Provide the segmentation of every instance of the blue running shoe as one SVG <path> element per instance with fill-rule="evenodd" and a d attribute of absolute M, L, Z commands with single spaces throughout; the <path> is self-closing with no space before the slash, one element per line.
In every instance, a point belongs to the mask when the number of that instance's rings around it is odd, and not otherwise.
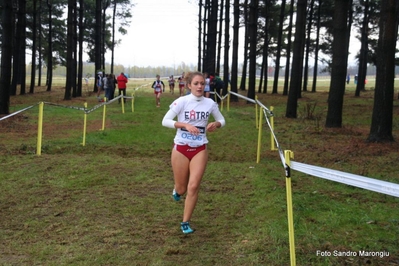
<path fill-rule="evenodd" d="M 193 228 L 192 230 L 189 223 L 190 222 L 181 222 L 181 229 L 184 234 L 189 234 L 194 232 Z"/>
<path fill-rule="evenodd" d="M 178 194 L 175 190 L 176 189 L 173 189 L 173 193 L 172 194 L 175 201 L 180 201 L 181 195 Z"/>

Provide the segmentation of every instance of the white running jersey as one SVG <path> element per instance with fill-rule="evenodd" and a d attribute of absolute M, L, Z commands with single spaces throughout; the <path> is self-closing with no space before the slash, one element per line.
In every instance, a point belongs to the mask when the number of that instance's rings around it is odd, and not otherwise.
<path fill-rule="evenodd" d="M 160 85 L 162 85 L 161 81 L 156 80 L 155 82 L 154 80 L 153 87 L 156 92 L 160 92 L 162 90 L 162 86 Z"/>
<path fill-rule="evenodd" d="M 198 98 L 191 94 L 190 95 L 184 96 L 177 99 L 170 105 L 170 109 L 177 114 L 177 121 L 179 122 L 188 123 L 198 128 L 200 132 L 197 136 L 190 133 L 185 129 L 178 128 L 174 139 L 174 143 L 180 145 L 188 145 L 192 147 L 197 147 L 202 145 L 208 143 L 206 135 L 206 129 L 208 122 L 209 116 L 212 115 L 216 119 L 223 119 L 223 117 L 219 110 L 218 105 L 211 99 L 203 97 Z"/>

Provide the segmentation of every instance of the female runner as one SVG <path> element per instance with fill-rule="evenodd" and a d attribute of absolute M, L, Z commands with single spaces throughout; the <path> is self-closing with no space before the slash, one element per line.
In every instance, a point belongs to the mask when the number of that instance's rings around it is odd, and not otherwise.
<path fill-rule="evenodd" d="M 208 132 L 212 132 L 225 125 L 225 120 L 223 116 L 220 112 L 217 104 L 211 99 L 203 97 L 205 81 L 203 74 L 199 72 L 192 72 L 185 75 L 186 86 L 191 90 L 191 94 L 178 98 L 170 105 L 170 109 L 163 118 L 162 125 L 171 128 L 176 128 L 177 130 L 174 140 L 174 147 L 171 154 L 171 161 L 174 178 L 174 184 L 173 197 L 175 201 L 179 201 L 182 195 L 186 194 L 183 217 L 181 224 L 181 229 L 184 234 L 188 234 L 194 232 L 189 223 L 197 202 L 200 184 L 205 170 L 208 158 L 208 153 L 206 148 L 208 141 L 206 134 Z M 215 121 L 208 123 L 209 115 L 212 115 Z M 177 115 L 177 121 L 173 120 Z"/>

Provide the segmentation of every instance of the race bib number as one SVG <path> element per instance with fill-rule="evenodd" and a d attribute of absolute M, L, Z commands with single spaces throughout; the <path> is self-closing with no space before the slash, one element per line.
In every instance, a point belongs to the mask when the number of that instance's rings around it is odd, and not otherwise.
<path fill-rule="evenodd" d="M 199 129 L 200 133 L 201 134 L 196 135 L 192 134 L 187 131 L 187 129 L 183 128 L 181 130 L 181 138 L 184 139 L 191 141 L 198 142 L 202 142 L 204 138 L 205 131 L 205 127 L 196 127 Z"/>

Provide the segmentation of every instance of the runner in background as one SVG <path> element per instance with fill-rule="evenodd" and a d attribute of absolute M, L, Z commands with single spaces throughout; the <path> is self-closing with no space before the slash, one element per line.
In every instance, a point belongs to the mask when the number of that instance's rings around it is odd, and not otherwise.
<path fill-rule="evenodd" d="M 185 79 L 185 73 L 183 72 L 181 76 L 178 78 L 179 86 L 180 96 L 184 96 L 185 94 L 185 89 L 186 85 L 185 81 L 184 77 Z"/>
<path fill-rule="evenodd" d="M 168 80 L 169 85 L 170 93 L 174 94 L 175 80 L 173 76 L 174 75 L 171 75 Z"/>
<path fill-rule="evenodd" d="M 165 85 L 164 85 L 163 81 L 160 80 L 160 75 L 156 75 L 156 79 L 153 83 L 151 87 L 154 89 L 155 99 L 157 108 L 158 107 L 160 107 L 160 98 L 162 93 L 165 89 Z"/>

